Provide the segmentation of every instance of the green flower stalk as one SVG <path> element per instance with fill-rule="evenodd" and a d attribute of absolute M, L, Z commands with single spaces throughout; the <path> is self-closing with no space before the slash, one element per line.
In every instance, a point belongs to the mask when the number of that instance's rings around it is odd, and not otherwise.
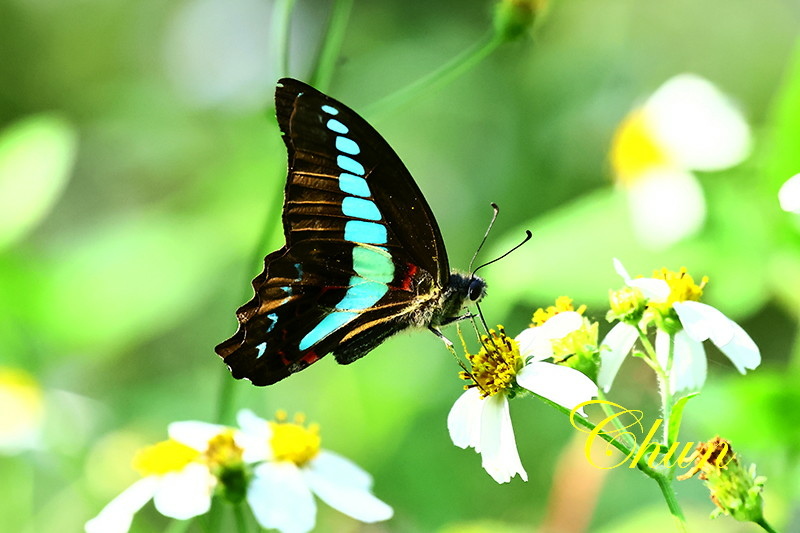
<path fill-rule="evenodd" d="M 496 37 L 500 40 L 506 42 L 513 41 L 521 37 L 533 28 L 534 24 L 545 15 L 549 4 L 548 0 L 502 0 L 496 4 L 493 22 Z"/>

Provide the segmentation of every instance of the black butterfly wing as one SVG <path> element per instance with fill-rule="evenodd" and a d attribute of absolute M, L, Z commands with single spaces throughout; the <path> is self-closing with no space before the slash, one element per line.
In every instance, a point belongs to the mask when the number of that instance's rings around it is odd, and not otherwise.
<path fill-rule="evenodd" d="M 286 245 L 265 257 L 265 269 L 253 282 L 256 295 L 236 312 L 241 326 L 234 336 L 216 347 L 236 378 L 246 377 L 259 386 L 270 384 L 304 368 L 332 350 L 340 362 L 349 362 L 376 346 L 385 338 L 411 324 L 411 317 L 422 307 L 432 305 L 450 273 L 443 241 L 429 206 L 398 156 L 370 125 L 349 108 L 298 80 L 282 79 L 276 93 L 276 113 L 290 159 L 283 211 L 283 222 Z"/>

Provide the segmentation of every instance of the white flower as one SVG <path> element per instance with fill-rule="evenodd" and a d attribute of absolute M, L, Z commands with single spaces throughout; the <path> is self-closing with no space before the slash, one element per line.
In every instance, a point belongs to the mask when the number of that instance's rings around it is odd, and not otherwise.
<path fill-rule="evenodd" d="M 640 289 L 648 299 L 648 310 L 661 313 L 673 310 L 683 329 L 675 333 L 669 386 L 671 392 L 700 390 L 705 382 L 707 370 L 707 363 L 702 341 L 710 340 L 725 354 L 743 375 L 747 369 L 755 369 L 761 362 L 760 351 L 752 339 L 741 327 L 715 308 L 692 298 L 699 298 L 705 281 L 698 286 L 683 268 L 679 273 L 662 270 L 659 278 L 640 278 L 632 279 L 619 261 L 614 259 L 615 268 L 628 286 Z M 613 327 L 601 344 L 609 349 L 601 351 L 601 367 L 597 382 L 604 391 L 608 391 L 624 358 L 632 349 L 638 337 L 637 328 L 621 321 Z M 655 345 L 656 355 L 662 368 L 667 369 L 670 349 L 670 335 L 659 328 L 656 333 Z"/>
<path fill-rule="evenodd" d="M 248 410 L 241 410 L 237 419 L 243 434 L 244 460 L 249 463 L 256 463 L 247 493 L 247 500 L 261 526 L 268 529 L 276 529 L 284 533 L 305 533 L 314 528 L 316 516 L 315 494 L 330 506 L 362 522 L 370 523 L 390 519 L 393 514 L 392 508 L 371 493 L 373 481 L 369 474 L 347 459 L 320 447 L 316 426 L 305 427 L 300 420 L 293 424 L 279 418 L 278 422 L 268 422 Z"/>
<path fill-rule="evenodd" d="M 612 144 L 611 161 L 616 179 L 626 190 L 635 234 L 642 243 L 654 249 L 664 248 L 698 231 L 704 222 L 706 211 L 702 188 L 692 171 L 718 171 L 737 164 L 750 154 L 751 137 L 748 125 L 736 107 L 710 82 L 696 75 L 681 74 L 667 81 L 640 107 L 630 112 L 618 128 Z"/>
<path fill-rule="evenodd" d="M 472 447 L 482 457 L 482 466 L 497 483 L 509 482 L 517 473 L 525 482 L 528 478 L 519 458 L 509 411 L 508 393 L 515 384 L 570 409 L 596 396 L 598 387 L 578 370 L 542 361 L 553 356 L 552 340 L 560 339 L 583 326 L 583 318 L 577 312 L 562 312 L 547 320 L 543 325 L 525 330 L 514 340 L 507 338 L 501 327 L 499 333 L 492 331 L 478 355 L 468 356 L 472 364 L 472 376 L 480 385 L 470 387 L 457 399 L 448 416 L 448 429 L 453 443 L 462 448 Z M 487 357 L 487 346 L 491 351 Z"/>
<path fill-rule="evenodd" d="M 186 519 L 206 513 L 210 508 L 212 494 L 219 481 L 211 472 L 207 455 L 214 439 L 220 439 L 234 447 L 234 434 L 229 428 L 204 422 L 187 421 L 170 424 L 168 432 L 170 439 L 141 451 L 135 461 L 137 468 L 147 474 L 116 497 L 94 518 L 85 525 L 86 533 L 123 533 L 129 530 L 134 514 L 152 499 L 159 513 L 172 518 Z"/>

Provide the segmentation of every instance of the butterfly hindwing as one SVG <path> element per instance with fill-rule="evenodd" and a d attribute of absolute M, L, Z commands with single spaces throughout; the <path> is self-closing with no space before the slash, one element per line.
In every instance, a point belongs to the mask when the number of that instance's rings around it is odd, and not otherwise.
<path fill-rule="evenodd" d="M 271 384 L 333 352 L 340 363 L 349 363 L 369 351 L 389 336 L 417 322 L 424 322 L 425 308 L 434 305 L 450 273 L 442 238 L 429 206 L 398 156 L 369 124 L 346 106 L 297 80 L 282 79 L 276 93 L 276 113 L 290 159 L 283 209 L 283 225 L 287 245 L 265 257 L 265 270 L 253 280 L 255 297 L 238 310 L 239 331 L 216 348 L 237 378 L 246 377 L 259 386 Z"/>

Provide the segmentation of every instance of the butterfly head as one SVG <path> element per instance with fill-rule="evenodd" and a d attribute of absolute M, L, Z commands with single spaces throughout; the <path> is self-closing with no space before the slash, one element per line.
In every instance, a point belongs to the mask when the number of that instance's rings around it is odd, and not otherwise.
<path fill-rule="evenodd" d="M 474 274 L 466 274 L 454 271 L 451 274 L 448 286 L 454 295 L 457 295 L 460 305 L 475 303 L 479 302 L 486 294 L 486 283 L 484 279 Z"/>
<path fill-rule="evenodd" d="M 470 302 L 479 302 L 486 294 L 486 282 L 481 278 L 473 274 L 470 276 L 467 291 L 467 296 Z"/>

